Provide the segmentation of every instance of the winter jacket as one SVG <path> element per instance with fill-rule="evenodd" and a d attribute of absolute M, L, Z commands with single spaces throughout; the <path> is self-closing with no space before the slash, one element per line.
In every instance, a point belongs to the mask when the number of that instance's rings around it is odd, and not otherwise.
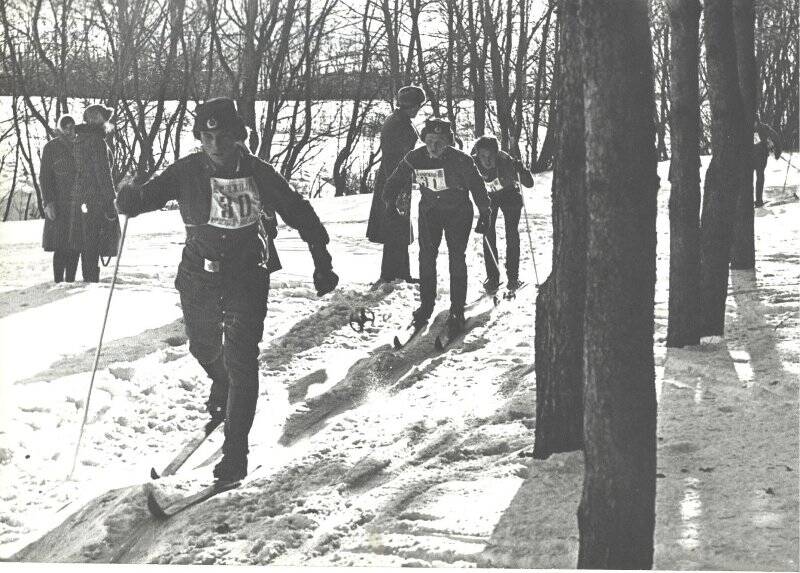
<path fill-rule="evenodd" d="M 782 144 L 780 136 L 769 126 L 759 122 L 754 130 L 753 139 L 753 152 L 754 168 L 763 170 L 766 165 L 769 153 L 769 141 L 776 159 L 780 157 L 782 150 Z"/>
<path fill-rule="evenodd" d="M 427 147 L 420 147 L 407 154 L 386 182 L 384 192 L 387 208 L 393 209 L 396 204 L 398 196 L 408 188 L 413 177 L 420 186 L 421 194 L 421 207 L 440 205 L 455 206 L 469 201 L 469 192 L 481 214 L 488 212 L 490 204 L 484 181 L 477 169 L 472 157 L 452 147 L 446 147 L 440 158 L 434 158 L 429 155 Z"/>
<path fill-rule="evenodd" d="M 409 221 L 408 217 L 401 217 L 393 210 L 387 212 L 383 196 L 383 192 L 386 180 L 393 172 L 405 155 L 415 147 L 419 140 L 417 132 L 408 116 L 397 109 L 387 117 L 381 132 L 380 144 L 382 152 L 382 159 L 375 177 L 375 185 L 367 228 L 367 237 L 371 242 L 382 243 L 387 236 L 399 241 L 411 242 Z M 410 181 L 407 188 L 410 190 Z"/>
<path fill-rule="evenodd" d="M 55 208 L 56 219 L 52 221 L 45 218 L 42 245 L 45 251 L 51 252 L 59 249 L 63 249 L 68 245 L 70 222 L 70 202 L 75 180 L 75 168 L 72 142 L 57 136 L 43 147 L 39 176 L 43 205 L 46 206 L 52 204 Z"/>
<path fill-rule="evenodd" d="M 202 259 L 219 262 L 222 268 L 233 268 L 260 264 L 263 256 L 263 244 L 258 221 L 263 211 L 272 229 L 275 228 L 275 213 L 279 214 L 285 223 L 298 230 L 302 239 L 310 245 L 326 245 L 329 240 L 326 230 L 308 201 L 295 191 L 283 177 L 269 164 L 246 152 L 241 151 L 237 169 L 229 175 L 217 174 L 215 166 L 202 150 L 180 159 L 143 185 L 126 187 L 121 190 L 120 202 L 124 201 L 128 214 L 133 215 L 162 208 L 169 200 L 177 200 L 186 230 L 184 264 L 202 266 Z M 280 267 L 274 247 L 270 239 L 268 271 L 272 272 Z"/>
<path fill-rule="evenodd" d="M 498 151 L 494 169 L 489 170 L 485 169 L 481 164 L 477 157 L 477 152 L 474 147 L 472 155 L 479 172 L 486 183 L 487 191 L 491 194 L 503 191 L 514 191 L 519 192 L 518 176 L 522 184 L 527 187 L 533 186 L 533 179 L 530 171 L 526 169 L 520 160 L 514 158 L 504 151 Z"/>
<path fill-rule="evenodd" d="M 76 126 L 77 138 L 73 146 L 75 163 L 75 183 L 71 199 L 70 214 L 69 242 L 72 249 L 80 251 L 90 251 L 97 250 L 101 256 L 116 256 L 120 234 L 120 225 L 114 205 L 115 187 L 112 176 L 113 155 L 105 140 L 107 134 L 105 126 L 99 126 L 83 124 Z"/>

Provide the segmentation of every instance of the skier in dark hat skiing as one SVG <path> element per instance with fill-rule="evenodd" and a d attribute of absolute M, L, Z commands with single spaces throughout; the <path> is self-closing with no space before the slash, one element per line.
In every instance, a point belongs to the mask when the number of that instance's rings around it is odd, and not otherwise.
<path fill-rule="evenodd" d="M 161 208 L 170 200 L 177 200 L 186 230 L 186 240 L 175 283 L 180 295 L 191 352 L 212 379 L 212 385 L 207 407 L 213 421 L 225 420 L 225 437 L 222 460 L 214 467 L 214 476 L 221 482 L 234 482 L 247 475 L 248 434 L 252 425 L 258 396 L 258 354 L 266 314 L 270 271 L 275 265 L 270 239 L 262 223 L 262 215 L 277 212 L 288 225 L 298 230 L 302 239 L 308 244 L 315 267 L 313 278 L 319 297 L 332 291 L 338 283 L 327 248 L 329 237 L 313 208 L 272 166 L 251 155 L 243 144 L 247 131 L 233 101 L 227 98 L 216 98 L 197 106 L 193 131 L 203 149 L 179 160 L 146 183 L 121 185 L 117 201 L 118 212 L 131 216 Z"/>
<path fill-rule="evenodd" d="M 500 287 L 499 270 L 496 263 L 499 259 L 496 244 L 496 233 L 495 228 L 498 211 L 502 211 L 505 219 L 506 249 L 506 272 L 508 281 L 507 288 L 513 291 L 519 287 L 519 273 L 520 239 L 518 227 L 523 201 L 520 190 L 518 178 L 527 188 L 533 185 L 532 175 L 519 160 L 515 159 L 499 148 L 498 140 L 493 136 L 484 136 L 477 139 L 473 146 L 471 154 L 481 175 L 486 183 L 491 202 L 492 212 L 484 243 L 484 258 L 488 280 L 483 284 L 487 292 L 494 292 Z"/>
<path fill-rule="evenodd" d="M 775 159 L 780 158 L 782 151 L 782 144 L 781 139 L 777 132 L 768 125 L 760 122 L 757 118 L 754 124 L 753 132 L 753 147 L 752 154 L 753 168 L 756 174 L 754 207 L 763 207 L 764 172 L 768 161 L 770 150 L 773 152 Z"/>
<path fill-rule="evenodd" d="M 443 234 L 448 246 L 450 274 L 450 311 L 447 322 L 448 336 L 454 336 L 464 328 L 464 311 L 467 288 L 467 269 L 465 255 L 473 218 L 473 208 L 469 198 L 470 192 L 480 214 L 476 232 L 485 233 L 492 213 L 484 182 L 471 157 L 453 147 L 454 138 L 450 122 L 439 118 L 428 118 L 421 134 L 425 146 L 408 152 L 387 181 L 384 190 L 387 206 L 407 214 L 410 208 L 410 185 L 412 176 L 422 191 L 419 206 L 419 229 L 420 307 L 413 312 L 413 323 L 416 329 L 428 321 L 434 309 L 437 288 L 436 259 Z"/>
<path fill-rule="evenodd" d="M 412 121 L 426 100 L 425 92 L 421 88 L 414 86 L 406 86 L 398 90 L 396 101 L 397 106 L 394 112 L 388 116 L 381 130 L 380 144 L 382 153 L 381 163 L 375 175 L 375 185 L 367 229 L 367 237 L 370 241 L 384 244 L 380 276 L 378 282 L 387 282 L 397 279 L 411 281 L 408 246 L 412 241 L 410 220 L 407 214 L 402 216 L 393 208 L 387 211 L 383 195 L 385 181 L 390 176 L 404 156 L 418 144 L 419 137 Z"/>

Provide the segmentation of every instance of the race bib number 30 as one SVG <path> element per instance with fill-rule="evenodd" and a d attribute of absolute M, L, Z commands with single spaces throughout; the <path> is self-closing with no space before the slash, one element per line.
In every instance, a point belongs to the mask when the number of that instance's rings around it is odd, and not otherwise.
<path fill-rule="evenodd" d="M 257 223 L 261 207 L 260 201 L 256 186 L 251 177 L 230 179 L 211 178 L 211 206 L 208 224 L 217 227 L 231 229 L 236 229 L 252 225 Z"/>
<path fill-rule="evenodd" d="M 447 188 L 444 171 L 445 170 L 441 169 L 418 169 L 414 170 L 416 182 L 421 186 L 435 192 L 441 191 Z"/>

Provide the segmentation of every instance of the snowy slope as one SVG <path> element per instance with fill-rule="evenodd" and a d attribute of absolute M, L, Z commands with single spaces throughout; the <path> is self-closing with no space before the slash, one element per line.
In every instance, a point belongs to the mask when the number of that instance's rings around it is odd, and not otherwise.
<path fill-rule="evenodd" d="M 73 481 L 63 481 L 70 469 L 110 276 L 99 285 L 50 286 L 49 257 L 39 249 L 41 222 L 0 225 L 0 404 L 0 555 L 24 561 L 368 565 L 488 565 L 574 567 L 577 553 L 576 512 L 583 472 L 580 453 L 555 456 L 545 462 L 530 460 L 535 414 L 533 360 L 534 284 L 492 311 L 485 301 L 470 310 L 478 325 L 443 355 L 434 352 L 431 332 L 400 352 L 389 351 L 391 336 L 407 322 L 416 302 L 416 287 L 395 285 L 370 293 L 367 285 L 377 277 L 381 251 L 363 239 L 370 196 L 314 201 L 332 237 L 333 265 L 342 278 L 338 291 L 319 300 L 310 285 L 311 259 L 295 232 L 282 228 L 277 242 L 285 270 L 274 275 L 261 359 L 261 396 L 251 439 L 250 474 L 245 485 L 160 524 L 149 518 L 141 491 L 151 465 L 165 465 L 188 434 L 202 423 L 207 379 L 188 353 L 173 283 L 183 235 L 177 211 L 145 215 L 131 220 L 79 463 Z M 660 416 L 658 513 L 656 563 L 659 568 L 725 568 L 796 569 L 798 548 L 798 308 L 798 203 L 768 206 L 757 219 L 758 273 L 733 273 L 726 345 L 665 351 L 668 272 L 667 166 L 662 164 L 659 228 L 656 355 Z M 525 194 L 540 279 L 550 271 L 550 174 L 542 174 Z M 207 480 L 222 437 L 214 434 L 182 476 L 161 481 L 159 494 L 166 500 Z M 484 275 L 479 237 L 472 235 L 469 299 L 476 298 Z M 786 163 L 770 161 L 765 197 L 773 201 L 782 197 Z M 350 309 L 363 306 L 374 310 L 377 323 L 356 334 L 346 325 Z M 447 264 L 444 252 L 439 259 L 440 311 L 447 310 Z M 522 274 L 534 283 L 531 256 L 523 234 Z M 789 184 L 796 192 L 798 177 L 790 172 Z"/>

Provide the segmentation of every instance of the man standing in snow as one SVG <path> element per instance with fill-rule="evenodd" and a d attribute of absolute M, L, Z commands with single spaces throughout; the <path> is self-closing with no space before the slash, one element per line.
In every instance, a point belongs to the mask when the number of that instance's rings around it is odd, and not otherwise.
<path fill-rule="evenodd" d="M 375 175 L 375 186 L 368 223 L 367 237 L 370 241 L 383 244 L 383 252 L 380 278 L 378 282 L 387 282 L 397 279 L 411 281 L 408 246 L 412 241 L 410 219 L 408 215 L 401 215 L 394 208 L 387 211 L 383 195 L 385 182 L 406 154 L 414 148 L 419 140 L 418 133 L 411 122 L 426 100 L 426 94 L 421 88 L 414 86 L 406 86 L 399 90 L 396 97 L 397 109 L 387 118 L 381 131 L 380 143 L 382 154 L 381 163 Z"/>
<path fill-rule="evenodd" d="M 755 207 L 763 207 L 764 172 L 767 164 L 770 148 L 773 152 L 776 160 L 780 157 L 782 150 L 781 140 L 778 134 L 769 126 L 756 120 L 754 127 L 753 142 L 753 167 L 756 173 L 755 200 Z"/>
<path fill-rule="evenodd" d="M 453 147 L 454 137 L 449 121 L 437 118 L 428 118 L 421 134 L 425 146 L 408 152 L 387 181 L 384 190 L 387 209 L 395 209 L 407 217 L 410 209 L 410 185 L 412 175 L 422 191 L 419 206 L 419 229 L 420 307 L 412 313 L 415 328 L 424 325 L 429 319 L 434 309 L 437 287 L 436 260 L 443 233 L 447 243 L 449 256 L 451 305 L 447 325 L 449 335 L 453 336 L 463 329 L 467 284 L 467 269 L 465 255 L 473 217 L 473 208 L 469 198 L 470 192 L 480 214 L 476 232 L 485 233 L 491 217 L 490 203 L 483 180 L 471 157 Z"/>
<path fill-rule="evenodd" d="M 69 248 L 81 252 L 81 265 L 83 280 L 87 282 L 99 282 L 99 258 L 116 256 L 120 233 L 119 221 L 114 207 L 115 189 L 112 174 L 113 155 L 106 141 L 106 137 L 113 130 L 109 122 L 113 114 L 113 109 L 99 104 L 92 104 L 83 113 L 84 123 L 76 127 L 77 136 L 74 146 L 75 168 L 75 185 L 70 210 Z"/>
<path fill-rule="evenodd" d="M 127 184 L 121 186 L 117 202 L 119 212 L 131 216 L 161 208 L 170 200 L 177 200 L 186 230 L 186 240 L 175 283 L 179 292 L 191 351 L 213 381 L 207 406 L 213 420 L 225 419 L 225 437 L 222 460 L 214 467 L 214 476 L 221 482 L 237 481 L 247 475 L 248 434 L 252 425 L 258 396 L 258 346 L 263 333 L 269 286 L 270 250 L 261 221 L 261 213 L 278 213 L 288 225 L 298 230 L 302 239 L 308 244 L 315 267 L 313 278 L 319 297 L 332 291 L 338 283 L 327 248 L 329 237 L 313 208 L 273 167 L 250 154 L 242 142 L 246 139 L 246 127 L 231 98 L 217 98 L 197 105 L 193 134 L 201 142 L 202 150 L 179 160 L 143 185 Z"/>
<path fill-rule="evenodd" d="M 45 217 L 43 236 L 43 247 L 46 252 L 53 252 L 53 265 L 54 281 L 58 283 L 63 281 L 74 282 L 79 256 L 79 252 L 68 248 L 70 202 L 75 180 L 75 165 L 72 148 L 76 138 L 75 120 L 69 114 L 60 117 L 58 135 L 43 147 L 39 176 Z"/>
<path fill-rule="evenodd" d="M 495 292 L 499 286 L 499 270 L 496 263 L 499 259 L 497 251 L 495 226 L 499 209 L 503 211 L 505 222 L 506 246 L 506 270 L 509 289 L 513 290 L 519 287 L 519 274 L 520 238 L 518 228 L 523 201 L 519 185 L 518 177 L 526 187 L 532 187 L 533 181 L 530 171 L 525 168 L 521 161 L 500 150 L 497 139 L 493 136 L 481 136 L 474 144 L 471 154 L 481 175 L 486 183 L 491 201 L 492 213 L 485 236 L 484 247 L 484 258 L 487 274 L 487 279 L 484 285 L 487 292 Z"/>

